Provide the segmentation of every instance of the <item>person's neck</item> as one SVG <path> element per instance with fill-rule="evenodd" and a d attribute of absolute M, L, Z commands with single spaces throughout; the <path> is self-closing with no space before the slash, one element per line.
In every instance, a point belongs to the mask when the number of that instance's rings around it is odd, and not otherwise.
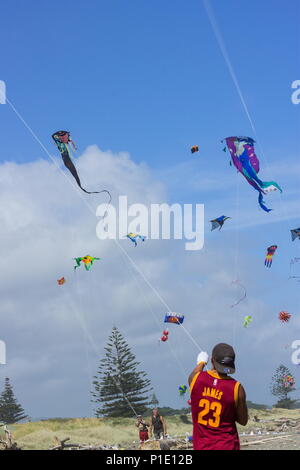
<path fill-rule="evenodd" d="M 226 378 L 229 376 L 226 374 L 220 373 L 213 367 L 212 366 L 211 372 L 218 375 L 222 378 Z"/>

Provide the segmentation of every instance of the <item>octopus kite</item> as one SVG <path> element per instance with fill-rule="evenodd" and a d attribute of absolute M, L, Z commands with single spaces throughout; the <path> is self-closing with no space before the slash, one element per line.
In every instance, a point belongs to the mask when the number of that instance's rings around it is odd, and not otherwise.
<path fill-rule="evenodd" d="M 273 245 L 267 248 L 267 254 L 265 260 L 265 266 L 269 268 L 271 267 L 272 263 L 273 257 L 277 249 L 277 245 Z"/>
<path fill-rule="evenodd" d="M 76 145 L 72 140 L 70 136 L 70 132 L 66 131 L 58 131 L 51 135 L 62 157 L 65 166 L 70 172 L 76 181 L 81 190 L 88 194 L 98 194 L 104 192 L 108 194 L 111 202 L 111 196 L 108 190 L 94 191 L 90 192 L 86 190 L 81 186 L 81 182 L 74 164 L 71 159 L 70 153 L 70 149 L 69 144 L 73 144 L 72 145 L 75 151 L 76 149 Z"/>
<path fill-rule="evenodd" d="M 79 266 L 80 268 L 80 266 L 82 262 L 86 270 L 90 270 L 95 260 L 100 260 L 100 258 L 92 257 L 88 255 L 84 257 L 73 258 L 76 262 L 76 264 L 74 267 L 75 271 Z"/>
<path fill-rule="evenodd" d="M 276 190 L 283 191 L 275 181 L 264 182 L 258 178 L 259 168 L 259 161 L 255 153 L 254 145 L 255 141 L 249 137 L 239 137 L 235 136 L 225 138 L 226 145 L 231 155 L 232 162 L 237 169 L 246 179 L 251 186 L 259 192 L 258 201 L 260 206 L 264 211 L 269 212 L 273 210 L 266 207 L 263 199 L 263 195 Z M 222 150 L 226 151 L 226 147 Z"/>

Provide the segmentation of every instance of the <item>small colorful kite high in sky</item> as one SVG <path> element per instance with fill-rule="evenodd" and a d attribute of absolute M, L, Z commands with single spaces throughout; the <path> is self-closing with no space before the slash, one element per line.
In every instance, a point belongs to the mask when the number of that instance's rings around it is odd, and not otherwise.
<path fill-rule="evenodd" d="M 281 311 L 278 316 L 279 320 L 283 323 L 285 323 L 289 322 L 290 319 L 292 315 L 289 313 L 285 311 Z"/>
<path fill-rule="evenodd" d="M 184 315 L 173 312 L 167 312 L 166 316 L 165 314 L 164 322 L 167 323 L 182 324 L 184 320 Z"/>
<path fill-rule="evenodd" d="M 265 266 L 269 268 L 271 267 L 272 263 L 273 257 L 277 249 L 277 245 L 273 245 L 267 248 L 267 254 L 265 260 Z"/>
<path fill-rule="evenodd" d="M 264 182 L 258 178 L 259 168 L 259 161 L 255 153 L 254 145 L 255 141 L 249 137 L 241 137 L 235 136 L 225 138 L 226 143 L 231 155 L 232 162 L 237 169 L 246 179 L 251 186 L 259 192 L 258 201 L 260 206 L 264 211 L 268 212 L 272 209 L 268 209 L 264 204 L 263 195 L 276 190 L 282 191 L 279 185 L 275 181 Z"/>
<path fill-rule="evenodd" d="M 178 388 L 180 396 L 184 396 L 187 390 L 187 386 L 185 385 L 180 385 Z"/>
<path fill-rule="evenodd" d="M 245 328 L 249 326 L 249 325 L 252 321 L 252 316 L 245 316 L 244 319 L 243 325 Z"/>
<path fill-rule="evenodd" d="M 100 258 L 92 257 L 88 255 L 84 257 L 73 258 L 76 262 L 76 266 L 75 264 L 74 269 L 78 269 L 76 268 L 80 267 L 81 263 L 83 263 L 86 270 L 90 270 L 95 260 L 100 260 Z"/>
<path fill-rule="evenodd" d="M 191 152 L 192 154 L 199 151 L 199 149 L 197 145 L 195 145 L 191 147 Z"/>
<path fill-rule="evenodd" d="M 141 239 L 142 242 L 144 242 L 146 238 L 147 237 L 134 233 L 130 232 L 132 233 L 127 234 L 126 237 L 132 241 L 135 245 L 136 248 L 137 244 L 137 239 Z"/>
<path fill-rule="evenodd" d="M 300 240 L 300 228 L 295 229 L 290 230 L 291 232 L 291 236 L 293 242 L 296 238 L 299 238 Z"/>
<path fill-rule="evenodd" d="M 224 215 L 210 221 L 212 225 L 211 230 L 212 231 L 216 229 L 217 228 L 219 228 L 220 231 L 222 227 L 227 219 L 230 219 L 231 217 L 224 216 Z"/>
<path fill-rule="evenodd" d="M 62 279 L 57 280 L 58 285 L 62 285 L 65 284 L 66 281 L 64 277 L 60 278 Z"/>

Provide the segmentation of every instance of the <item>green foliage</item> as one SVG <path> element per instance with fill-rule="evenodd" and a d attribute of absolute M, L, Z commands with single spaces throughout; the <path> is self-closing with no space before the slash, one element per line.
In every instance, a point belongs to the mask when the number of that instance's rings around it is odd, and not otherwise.
<path fill-rule="evenodd" d="M 95 412 L 96 417 L 127 417 L 132 416 L 136 413 L 143 414 L 150 403 L 148 393 L 152 390 L 150 382 L 145 372 L 136 370 L 140 363 L 136 361 L 135 357 L 132 353 L 127 343 L 117 328 L 113 327 L 112 332 L 105 348 L 105 357 L 101 359 L 97 374 L 94 378 L 93 384 L 94 388 L 92 402 L 99 405 Z"/>
<path fill-rule="evenodd" d="M 278 401 L 274 406 L 276 408 L 295 409 L 299 409 L 300 407 L 300 400 L 287 398 L 288 399 L 283 399 Z"/>
<path fill-rule="evenodd" d="M 261 404 L 257 404 L 247 400 L 247 402 L 246 403 L 248 408 L 252 409 L 261 410 L 265 410 L 269 408 L 267 405 Z"/>
<path fill-rule="evenodd" d="M 278 397 L 278 401 L 275 406 L 280 408 L 279 403 L 284 403 L 289 404 L 288 394 L 296 389 L 292 386 L 285 386 L 285 376 L 291 376 L 293 377 L 289 369 L 285 365 L 280 365 L 276 370 L 272 378 L 271 387 L 271 392 L 274 396 Z"/>
<path fill-rule="evenodd" d="M 13 389 L 10 383 L 9 378 L 5 378 L 5 382 L 4 389 L 0 396 L 0 422 L 7 424 L 13 424 L 18 422 L 27 418 L 27 415 L 24 414 L 24 411 L 20 404 L 19 405 L 14 395 Z"/>

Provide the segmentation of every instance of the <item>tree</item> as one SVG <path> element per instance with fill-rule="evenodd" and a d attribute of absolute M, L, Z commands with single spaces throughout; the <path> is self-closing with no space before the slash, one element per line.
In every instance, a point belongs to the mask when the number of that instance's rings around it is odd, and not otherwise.
<path fill-rule="evenodd" d="M 104 348 L 106 352 L 104 358 L 100 360 L 100 365 L 93 382 L 94 388 L 92 402 L 96 403 L 100 405 L 94 412 L 97 417 L 103 416 L 108 417 L 128 417 L 134 414 L 143 414 L 149 404 L 149 392 L 153 390 L 145 372 L 136 370 L 139 364 L 127 343 L 117 328 L 113 327 L 112 332 L 108 340 L 107 346 Z"/>
<path fill-rule="evenodd" d="M 20 404 L 18 403 L 14 394 L 12 386 L 10 383 L 9 378 L 5 378 L 4 389 L 0 396 L 0 422 L 3 422 L 5 424 L 13 424 L 18 422 L 28 417 L 24 414 L 24 410 Z"/>
<path fill-rule="evenodd" d="M 157 407 L 159 404 L 159 402 L 154 392 L 152 396 L 149 404 L 154 407 Z"/>
<path fill-rule="evenodd" d="M 295 400 L 291 400 L 288 395 L 290 393 L 295 390 L 294 383 L 295 385 L 295 380 L 290 371 L 286 366 L 280 365 L 276 370 L 272 378 L 271 388 L 271 392 L 274 396 L 278 397 L 278 401 L 275 406 L 277 407 L 288 408 L 293 407 Z"/>

